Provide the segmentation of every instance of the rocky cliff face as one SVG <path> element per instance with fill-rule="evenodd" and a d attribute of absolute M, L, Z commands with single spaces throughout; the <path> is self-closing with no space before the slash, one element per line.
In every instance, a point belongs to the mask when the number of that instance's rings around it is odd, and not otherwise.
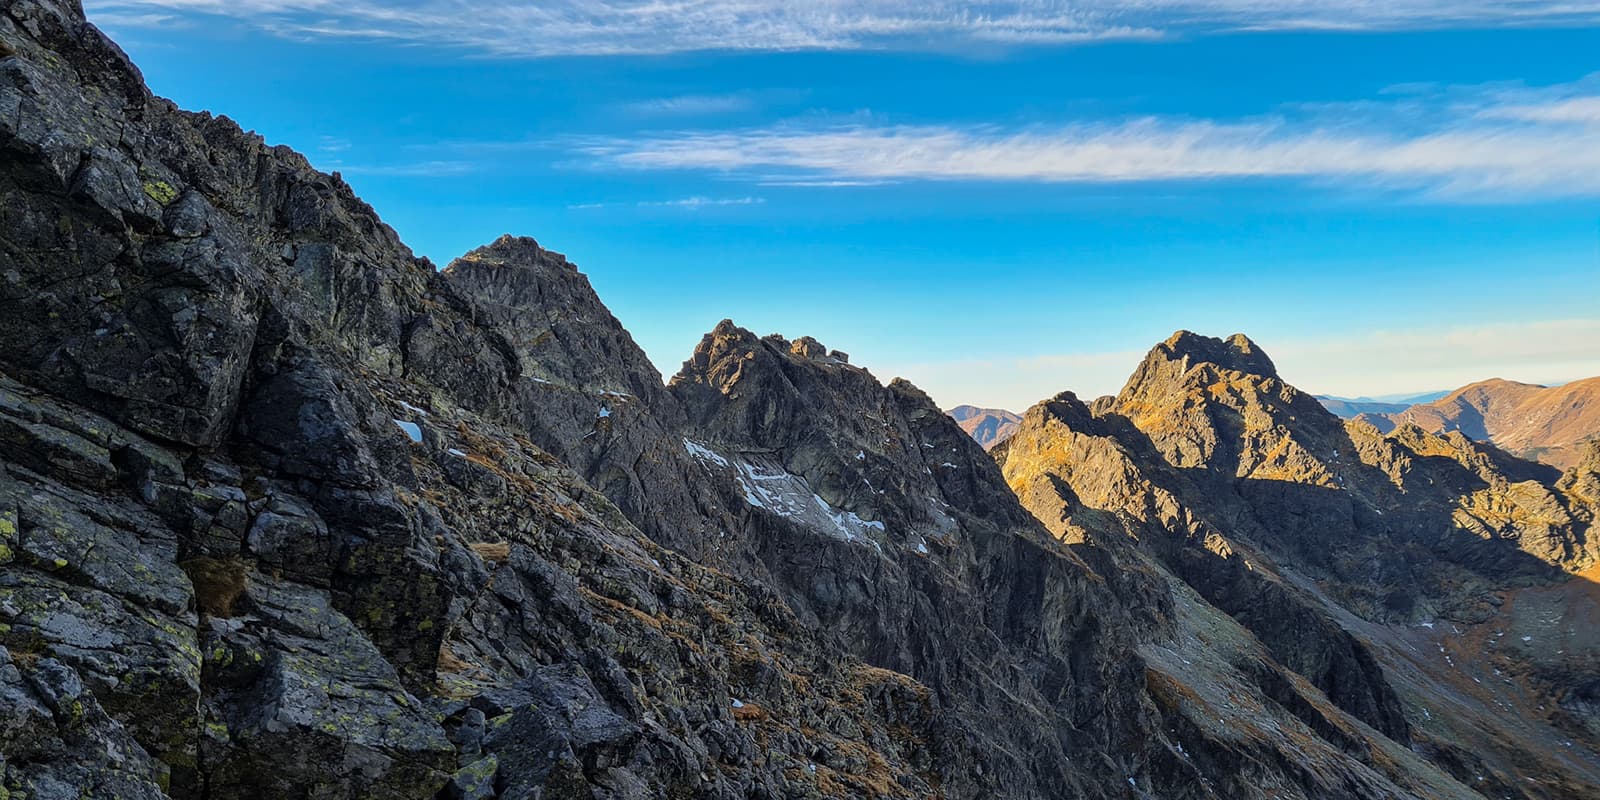
<path fill-rule="evenodd" d="M 413 256 L 345 184 L 221 118 L 186 113 L 147 93 L 133 65 L 66 0 L 0 2 L 0 709 L 0 786 L 9 797 L 240 798 L 905 798 L 1475 798 L 1473 747 L 1417 749 L 1420 706 L 1354 630 L 1363 618 L 1324 615 L 1315 584 L 1259 589 L 1252 562 L 1208 584 L 1178 545 L 1145 554 L 1133 514 L 1016 502 L 998 465 L 912 385 L 879 380 L 824 346 L 719 325 L 666 385 L 571 263 L 526 239 L 502 239 L 439 270 Z M 1463 514 L 1527 539 L 1525 520 L 1541 519 L 1536 565 L 1489 572 L 1533 591 L 1515 600 L 1533 626 L 1567 598 L 1547 576 L 1589 551 L 1540 496 L 1490 492 Z M 1221 425 L 1149 442 L 1102 481 L 1182 479 L 1208 453 L 1255 470 L 1262 463 Z M 1556 749 L 1537 761 L 1548 795 L 1578 796 L 1593 785 L 1577 754 Z M 1491 491 L 1498 456 L 1461 445 L 1428 468 Z M 1580 468 L 1549 491 L 1571 519 L 1593 524 L 1594 469 Z M 1279 530 L 1232 512 L 1193 525 L 1245 543 Z M 1592 724 L 1593 681 L 1557 700 L 1573 731 Z M 1531 682 L 1582 674 L 1583 641 L 1572 634 L 1568 661 L 1540 661 Z M 1245 614 L 1250 596 L 1295 603 L 1286 617 Z M 1337 591 L 1358 594 L 1360 573 L 1327 558 Z M 1188 495 L 1151 496 L 1152 507 L 1190 516 Z M 1310 553 L 1315 536 L 1298 522 L 1281 530 Z M 1535 790 L 1497 772 L 1494 792 Z M 1241 345 L 1240 370 L 1271 364 Z"/>

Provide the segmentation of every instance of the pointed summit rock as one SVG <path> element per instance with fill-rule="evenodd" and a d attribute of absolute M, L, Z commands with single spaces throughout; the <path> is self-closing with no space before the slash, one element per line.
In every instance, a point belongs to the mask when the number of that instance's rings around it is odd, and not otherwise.
<path fill-rule="evenodd" d="M 1252 341 L 1242 333 L 1236 333 L 1224 339 L 1210 337 L 1183 330 L 1179 330 L 1152 350 L 1152 356 L 1159 354 L 1170 360 L 1182 361 L 1187 366 L 1203 363 L 1212 364 L 1222 369 L 1265 377 L 1277 377 L 1276 369 L 1270 358 Z"/>
<path fill-rule="evenodd" d="M 457 258 L 442 271 L 446 279 L 463 295 L 473 300 L 480 318 L 507 333 L 527 381 L 555 384 L 594 395 L 629 395 L 643 399 L 663 414 L 671 401 L 665 397 L 662 378 L 642 350 L 595 293 L 587 277 L 561 254 L 541 247 L 533 238 L 506 236 Z"/>

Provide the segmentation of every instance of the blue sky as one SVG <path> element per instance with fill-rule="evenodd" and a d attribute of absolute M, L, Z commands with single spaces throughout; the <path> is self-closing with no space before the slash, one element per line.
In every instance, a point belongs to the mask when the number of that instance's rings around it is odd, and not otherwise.
<path fill-rule="evenodd" d="M 1149 0 L 1133 3 L 768 0 L 404 0 L 85 0 L 91 16 L 130 52 L 154 90 L 188 107 L 224 113 L 346 178 L 418 252 L 440 264 L 505 232 L 531 236 L 574 260 L 666 375 L 723 316 L 762 333 L 811 334 L 884 377 L 908 376 L 946 406 L 966 402 L 1021 408 L 1064 388 L 1089 396 L 1115 391 L 1148 347 L 1181 327 L 1221 336 L 1243 330 L 1272 353 L 1286 379 L 1308 390 L 1354 396 L 1447 388 L 1491 376 L 1546 383 L 1600 374 L 1600 59 L 1600 2 L 1393 0 Z"/>

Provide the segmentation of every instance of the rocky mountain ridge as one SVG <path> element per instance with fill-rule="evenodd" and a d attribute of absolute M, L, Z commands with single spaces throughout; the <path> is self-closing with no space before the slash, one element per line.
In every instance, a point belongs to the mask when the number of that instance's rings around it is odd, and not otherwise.
<path fill-rule="evenodd" d="M 1134 564 L 1155 562 L 1252 632 L 1281 661 L 1325 691 L 1334 704 L 1431 758 L 1473 788 L 1523 794 L 1527 764 L 1576 751 L 1587 778 L 1543 790 L 1584 794 L 1594 782 L 1595 720 L 1587 710 L 1598 655 L 1586 631 L 1594 618 L 1590 572 L 1600 555 L 1594 532 L 1595 507 L 1584 489 L 1591 466 L 1576 469 L 1559 481 L 1539 480 L 1540 470 L 1454 433 L 1439 437 L 1411 426 L 1384 435 L 1362 422 L 1343 422 L 1278 378 L 1269 360 L 1244 336 L 1219 341 L 1181 332 L 1153 350 L 1118 396 L 1086 406 L 1068 393 L 1029 410 L 1018 433 L 995 452 L 1018 498 L 1060 538 L 1106 545 Z M 1514 609 L 1536 595 L 1544 623 L 1534 631 Z M 1556 775 L 1573 765 L 1550 765 Z"/>
<path fill-rule="evenodd" d="M 1248 341 L 1178 336 L 1151 354 L 1120 408 L 1161 434 L 1094 479 L 1129 506 L 1049 506 L 1017 477 L 1026 449 L 1009 442 L 997 463 L 913 385 L 875 376 L 810 338 L 761 337 L 726 321 L 709 332 L 673 380 L 664 383 L 573 264 L 529 239 L 505 237 L 438 270 L 412 254 L 345 183 L 222 118 L 184 112 L 146 91 L 137 71 L 71 0 L 4 0 L 0 19 L 0 657 L 0 788 L 27 798 L 906 798 L 1362 798 L 1585 797 L 1597 783 L 1582 750 L 1526 753 L 1526 736 L 1487 699 L 1463 712 L 1425 704 L 1445 695 L 1370 642 L 1432 612 L 1480 626 L 1522 612 L 1532 627 L 1570 599 L 1554 576 L 1587 563 L 1600 454 L 1548 486 L 1499 453 L 1424 434 L 1382 467 L 1493 542 L 1478 550 L 1436 544 L 1405 567 L 1436 582 L 1394 600 L 1376 592 L 1352 554 L 1316 546 L 1315 523 L 1338 512 L 1360 517 L 1360 536 L 1415 545 L 1415 525 L 1381 526 L 1347 501 L 1252 489 L 1214 516 L 1200 498 L 1222 466 L 1265 482 L 1303 471 L 1298 451 L 1279 454 L 1274 436 L 1235 437 L 1237 419 L 1169 389 L 1205 375 L 1245 418 L 1311 415 L 1300 395 L 1266 377 L 1271 361 Z M 1592 749 L 1594 692 L 1575 637 L 1564 659 L 1527 660 L 1519 678 L 1568 716 L 1538 720 Z M 1275 540 L 1327 577 L 1326 590 L 1221 554 Z M 1159 542 L 1171 519 L 1185 519 L 1213 550 Z M 1483 594 L 1501 585 L 1521 588 L 1494 613 Z M 1062 416 L 1102 418 L 1063 399 Z M 1072 481 L 1037 471 L 1056 495 Z M 1505 761 L 1529 756 L 1528 781 Z M 1528 558 L 1498 565 L 1507 546 Z M 1084 441 L 1114 453 L 1110 435 Z"/>

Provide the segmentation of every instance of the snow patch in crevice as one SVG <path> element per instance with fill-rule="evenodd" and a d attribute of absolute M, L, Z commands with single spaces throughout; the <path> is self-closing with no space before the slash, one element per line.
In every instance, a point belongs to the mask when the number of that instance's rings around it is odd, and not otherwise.
<path fill-rule="evenodd" d="M 398 419 L 393 419 L 394 424 L 402 430 L 410 439 L 414 443 L 421 444 L 423 437 L 420 427 L 417 423 Z"/>
<path fill-rule="evenodd" d="M 698 460 L 722 467 L 730 466 L 728 460 L 708 447 L 684 437 L 683 442 L 687 453 Z"/>
<path fill-rule="evenodd" d="M 876 538 L 887 532 L 884 522 L 866 520 L 853 511 L 836 508 L 818 495 L 804 478 L 772 465 L 758 465 L 740 460 L 735 463 L 737 471 L 735 478 L 747 503 L 838 540 L 868 544 L 881 553 L 882 549 Z"/>

